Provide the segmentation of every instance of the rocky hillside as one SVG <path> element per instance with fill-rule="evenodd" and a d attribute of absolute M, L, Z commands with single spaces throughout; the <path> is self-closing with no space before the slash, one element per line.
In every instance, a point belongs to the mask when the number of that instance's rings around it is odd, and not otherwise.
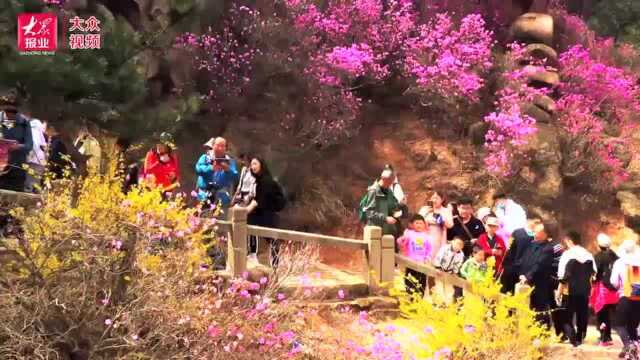
<path fill-rule="evenodd" d="M 479 206 L 489 205 L 492 192 L 505 190 L 526 207 L 529 213 L 541 216 L 548 222 L 558 223 L 560 229 L 574 227 L 584 230 L 591 236 L 598 231 L 606 231 L 618 241 L 631 233 L 628 227 L 640 227 L 640 160 L 630 158 L 628 165 L 632 178 L 620 192 L 597 194 L 585 192 L 583 183 L 563 171 L 563 165 L 572 159 L 561 158 L 561 144 L 554 118 L 556 92 L 548 96 L 535 99 L 528 108 L 528 113 L 539 121 L 536 138 L 529 145 L 528 154 L 533 161 L 509 178 L 495 178 L 484 170 L 482 142 L 486 128 L 480 113 L 463 135 L 449 132 L 436 124 L 440 114 L 416 114 L 409 106 L 371 105 L 363 115 L 363 127 L 358 135 L 345 144 L 326 147 L 309 146 L 283 132 L 279 121 L 265 109 L 261 110 L 262 116 L 243 117 L 231 119 L 213 119 L 206 113 L 199 113 L 178 132 L 178 139 L 187 187 L 193 178 L 192 165 L 202 151 L 201 145 L 208 137 L 220 135 L 227 137 L 235 154 L 247 152 L 263 155 L 286 188 L 292 204 L 283 215 L 282 227 L 360 237 L 355 211 L 360 196 L 386 162 L 397 168 L 401 182 L 409 196 L 409 205 L 413 210 L 424 204 L 428 190 L 435 187 L 444 188 L 452 195 L 468 194 L 477 197 Z M 202 1 L 135 0 L 92 1 L 73 0 L 67 2 L 66 9 L 81 12 L 90 7 L 97 8 L 103 16 L 123 16 L 137 32 L 159 31 L 168 39 L 189 28 L 199 28 L 214 21 L 223 9 L 212 2 Z M 551 67 L 557 65 L 558 53 L 563 45 L 565 23 L 545 13 L 549 1 L 509 1 L 504 4 L 511 28 L 508 40 L 524 41 L 531 56 L 547 59 Z M 150 96 L 158 104 L 172 104 L 172 88 L 182 84 L 192 74 L 178 52 L 159 48 L 146 50 L 141 54 L 139 63 L 145 75 Z M 532 86 L 554 88 L 560 79 L 557 71 L 532 69 L 529 82 Z M 168 23 L 179 22 L 181 15 L 195 9 L 202 14 L 198 23 L 167 27 Z M 270 9 L 269 2 L 257 1 L 259 7 Z"/>

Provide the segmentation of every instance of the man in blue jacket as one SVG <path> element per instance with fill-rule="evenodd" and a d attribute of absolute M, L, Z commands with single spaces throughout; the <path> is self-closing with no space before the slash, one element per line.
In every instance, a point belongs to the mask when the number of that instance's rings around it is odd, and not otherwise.
<path fill-rule="evenodd" d="M 0 170 L 0 188 L 15 191 L 24 191 L 24 185 L 26 177 L 26 171 L 21 167 L 26 163 L 27 156 L 32 149 L 33 145 L 31 127 L 28 120 L 18 113 L 16 106 L 15 98 L 11 95 L 0 98 L 0 138 L 9 144 L 9 156 L 7 166 Z"/>
<path fill-rule="evenodd" d="M 236 163 L 226 152 L 226 140 L 221 137 L 211 139 L 203 145 L 207 148 L 207 152 L 200 157 L 195 167 L 196 173 L 198 175 L 197 184 L 198 199 L 205 204 L 215 206 L 220 206 L 224 212 L 223 217 L 227 216 L 227 210 L 231 202 L 232 194 L 235 192 L 233 188 L 238 179 L 238 173 Z"/>

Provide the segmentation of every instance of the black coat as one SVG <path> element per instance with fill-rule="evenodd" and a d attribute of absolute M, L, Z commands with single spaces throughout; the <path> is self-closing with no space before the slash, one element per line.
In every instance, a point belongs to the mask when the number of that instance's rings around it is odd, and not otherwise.
<path fill-rule="evenodd" d="M 526 230 L 524 228 L 515 230 L 512 234 L 513 241 L 503 260 L 503 268 L 505 274 L 514 275 L 518 275 L 519 269 L 521 265 L 523 257 L 525 251 L 532 242 L 534 238 L 528 234 Z"/>
<path fill-rule="evenodd" d="M 523 254 L 521 263 L 519 267 L 518 275 L 523 275 L 527 278 L 527 282 L 536 287 L 542 287 L 546 288 L 551 287 L 553 259 L 554 259 L 553 245 L 546 241 L 533 241 L 525 250 Z"/>
<path fill-rule="evenodd" d="M 0 125 L 0 128 L 5 139 L 17 141 L 21 146 L 17 149 L 10 152 L 9 157 L 9 164 L 20 168 L 26 161 L 27 156 L 33 147 L 31 128 L 29 121 L 20 114 L 16 114 L 16 119 L 12 127 L 7 127 L 3 124 Z"/>
<path fill-rule="evenodd" d="M 610 249 L 598 252 L 594 257 L 596 264 L 597 272 L 596 277 L 596 281 L 601 281 L 603 285 L 612 290 L 616 290 L 610 282 L 611 268 L 612 270 L 613 265 L 618 258 L 618 257 L 614 251 Z"/>
<path fill-rule="evenodd" d="M 69 162 L 66 158 L 68 154 L 67 148 L 60 136 L 53 136 L 50 141 L 49 151 L 48 158 L 48 164 L 49 170 L 53 175 L 55 179 L 62 179 L 64 174 L 64 169 L 70 166 Z"/>
<path fill-rule="evenodd" d="M 277 222 L 277 213 L 273 207 L 273 205 L 277 200 L 276 198 L 281 194 L 278 183 L 268 174 L 260 176 L 256 176 L 256 193 L 255 200 L 258 205 L 248 216 L 248 224 L 267 227 L 275 227 Z"/>
<path fill-rule="evenodd" d="M 594 275 L 593 264 L 591 260 L 582 263 L 575 259 L 571 259 L 566 265 L 565 276 L 562 282 L 568 285 L 570 296 L 578 296 L 587 298 L 590 296 L 591 288 L 591 277 Z"/>

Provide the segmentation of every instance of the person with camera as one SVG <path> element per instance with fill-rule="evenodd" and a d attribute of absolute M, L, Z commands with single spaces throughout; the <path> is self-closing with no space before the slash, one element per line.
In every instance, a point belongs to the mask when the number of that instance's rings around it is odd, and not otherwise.
<path fill-rule="evenodd" d="M 146 154 L 143 172 L 145 181 L 149 186 L 160 188 L 165 195 L 169 195 L 179 187 L 180 169 L 177 154 L 175 154 L 172 136 L 165 132 L 160 135 L 159 142 Z"/>
<path fill-rule="evenodd" d="M 429 225 L 428 231 L 432 241 L 431 246 L 433 254 L 437 254 L 442 246 L 446 245 L 447 241 L 447 230 L 452 228 L 454 224 L 452 212 L 446 205 L 446 195 L 441 190 L 434 190 L 431 195 L 430 199 L 427 203 L 427 205 L 422 207 L 418 212 L 426 221 Z"/>
<path fill-rule="evenodd" d="M 196 173 L 198 177 L 196 186 L 198 199 L 202 203 L 214 207 L 220 207 L 222 211 L 221 217 L 225 218 L 229 215 L 227 210 L 231 203 L 234 184 L 236 184 L 238 176 L 236 161 L 229 156 L 226 152 L 227 144 L 225 139 L 221 137 L 212 138 L 204 144 L 206 151 L 199 159 L 195 167 Z"/>
<path fill-rule="evenodd" d="M 28 120 L 22 114 L 18 113 L 15 96 L 11 94 L 0 99 L 0 121 L 0 145 L 2 148 L 2 160 L 0 164 L 0 188 L 19 192 L 23 191 L 26 178 L 26 172 L 22 166 L 27 161 L 27 156 L 32 149 L 33 145 L 31 128 Z"/>

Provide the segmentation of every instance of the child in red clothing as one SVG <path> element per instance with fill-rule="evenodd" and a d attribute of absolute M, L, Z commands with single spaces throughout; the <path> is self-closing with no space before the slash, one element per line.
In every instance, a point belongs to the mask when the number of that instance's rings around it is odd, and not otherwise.
<path fill-rule="evenodd" d="M 499 277 L 502 272 L 502 263 L 507 249 L 505 240 L 501 236 L 497 234 L 499 227 L 499 220 L 495 217 L 488 217 L 485 224 L 486 232 L 479 237 L 477 244 L 479 246 L 484 250 L 486 258 L 493 256 L 495 259 L 495 275 Z"/>
<path fill-rule="evenodd" d="M 172 192 L 180 186 L 179 180 L 180 176 L 179 163 L 177 156 L 174 151 L 170 135 L 164 132 L 160 137 L 160 142 L 147 153 L 144 164 L 143 175 L 146 182 L 152 186 L 161 188 L 165 194 Z"/>

